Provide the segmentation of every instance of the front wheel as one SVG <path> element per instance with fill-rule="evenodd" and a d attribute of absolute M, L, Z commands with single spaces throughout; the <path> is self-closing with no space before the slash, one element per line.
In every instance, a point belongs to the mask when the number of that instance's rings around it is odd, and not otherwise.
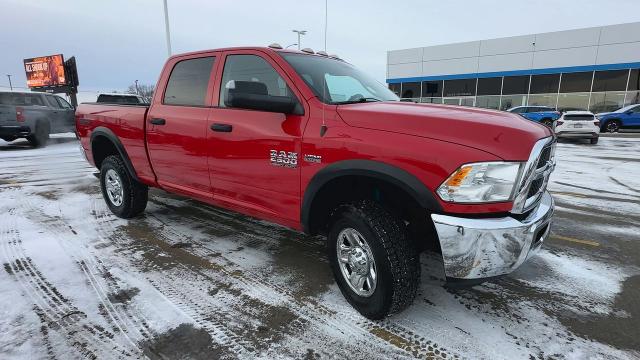
<path fill-rule="evenodd" d="M 142 212 L 146 207 L 148 199 L 148 187 L 135 180 L 128 172 L 121 158 L 115 155 L 111 155 L 104 159 L 101 165 L 100 172 L 101 188 L 103 197 L 111 211 L 117 216 L 123 218 L 130 218 L 135 216 Z"/>
<path fill-rule="evenodd" d="M 415 298 L 419 284 L 420 270 L 418 254 L 415 248 L 406 237 L 406 228 L 403 222 L 372 201 L 364 200 L 339 206 L 333 213 L 333 223 L 328 234 L 328 254 L 332 270 L 338 286 L 349 303 L 364 316 L 370 319 L 379 319 L 402 310 L 409 306 Z"/>

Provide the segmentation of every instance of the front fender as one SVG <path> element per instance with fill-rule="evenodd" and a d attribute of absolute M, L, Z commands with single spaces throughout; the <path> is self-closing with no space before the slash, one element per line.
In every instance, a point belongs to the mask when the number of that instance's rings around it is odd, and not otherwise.
<path fill-rule="evenodd" d="M 312 230 L 310 227 L 310 218 L 313 201 L 315 197 L 322 187 L 334 179 L 344 176 L 365 176 L 388 182 L 402 189 L 415 199 L 423 207 L 431 212 L 441 212 L 442 208 L 432 192 L 417 177 L 402 169 L 386 163 L 370 160 L 345 160 L 332 163 L 316 173 L 309 183 L 305 191 L 301 211 L 301 223 L 305 232 L 309 234 Z"/>

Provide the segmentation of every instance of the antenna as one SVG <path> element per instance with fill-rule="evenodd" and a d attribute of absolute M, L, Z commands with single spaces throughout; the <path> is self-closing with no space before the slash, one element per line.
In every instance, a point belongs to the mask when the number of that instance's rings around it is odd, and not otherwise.
<path fill-rule="evenodd" d="M 326 103 L 325 105 L 326 97 L 326 76 L 323 75 L 323 88 L 322 111 L 322 123 L 320 131 L 320 136 L 322 137 L 326 134 L 327 130 L 327 126 L 325 120 L 325 109 Z M 327 34 L 328 12 L 328 0 L 325 0 L 325 13 L 324 36 L 324 47 L 323 51 L 326 55 L 327 47 Z"/>

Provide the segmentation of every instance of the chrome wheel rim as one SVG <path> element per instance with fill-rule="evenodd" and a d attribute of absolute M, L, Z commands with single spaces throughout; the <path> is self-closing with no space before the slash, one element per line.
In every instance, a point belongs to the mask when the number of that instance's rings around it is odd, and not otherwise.
<path fill-rule="evenodd" d="M 349 286 L 357 295 L 364 297 L 369 297 L 375 292 L 377 281 L 377 270 L 373 254 L 365 238 L 356 230 L 352 228 L 346 228 L 341 231 L 337 238 L 337 254 L 338 262 L 342 275 Z"/>
<path fill-rule="evenodd" d="M 110 201 L 113 205 L 118 206 L 122 205 L 123 201 L 123 190 L 121 178 L 115 170 L 109 169 L 105 175 L 105 187 L 107 195 Z"/>

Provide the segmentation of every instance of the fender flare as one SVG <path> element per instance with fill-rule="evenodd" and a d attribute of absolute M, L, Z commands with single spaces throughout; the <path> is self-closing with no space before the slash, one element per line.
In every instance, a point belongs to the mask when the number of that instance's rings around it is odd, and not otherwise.
<path fill-rule="evenodd" d="M 126 168 L 129 174 L 133 178 L 137 181 L 140 182 L 138 177 L 127 153 L 123 145 L 115 133 L 111 130 L 105 127 L 96 127 L 91 133 L 90 140 L 90 144 L 92 151 L 92 156 L 94 156 L 93 151 L 93 142 L 96 137 L 102 136 L 107 138 L 114 145 L 123 161 Z M 94 162 L 95 164 L 95 157 Z"/>
<path fill-rule="evenodd" d="M 365 176 L 388 182 L 402 189 L 415 199 L 423 207 L 432 212 L 441 212 L 442 208 L 432 192 L 427 188 L 425 184 L 416 177 L 405 170 L 389 164 L 377 161 L 369 160 L 345 160 L 328 165 L 316 173 L 309 183 L 305 191 L 301 211 L 301 223 L 305 233 L 310 233 L 311 217 L 311 208 L 316 195 L 323 186 L 332 180 L 344 176 Z"/>

